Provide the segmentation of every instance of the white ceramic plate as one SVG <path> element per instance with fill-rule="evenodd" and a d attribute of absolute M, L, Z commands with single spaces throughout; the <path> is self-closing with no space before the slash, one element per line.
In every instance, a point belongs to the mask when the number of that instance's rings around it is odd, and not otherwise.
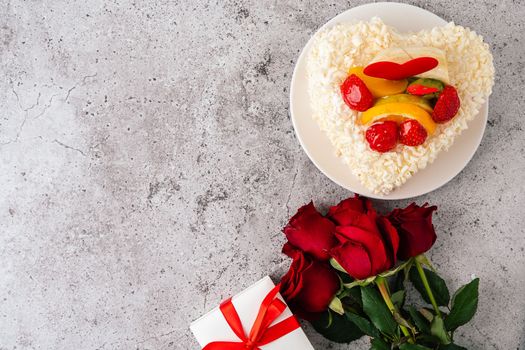
<path fill-rule="evenodd" d="M 306 58 L 311 45 L 311 38 L 300 54 L 293 74 L 290 92 L 290 111 L 296 134 L 304 150 L 317 168 L 333 181 L 348 190 L 373 198 L 394 200 L 414 197 L 428 193 L 444 185 L 458 174 L 468 163 L 476 151 L 481 141 L 486 125 L 488 113 L 488 101 L 481 108 L 479 114 L 469 124 L 469 128 L 456 138 L 453 145 L 448 152 L 443 151 L 439 153 L 436 160 L 426 168 L 417 172 L 405 184 L 386 195 L 378 195 L 366 189 L 352 173 L 349 167 L 339 158 L 335 154 L 335 150 L 328 138 L 320 129 L 313 119 L 307 88 Z M 380 17 L 386 24 L 394 27 L 401 32 L 417 31 L 445 25 L 445 20 L 430 12 L 415 6 L 399 3 L 382 2 L 368 4 L 350 9 L 336 16 L 319 29 L 323 30 L 341 22 L 355 22 L 361 20 L 368 20 L 375 16 Z"/>

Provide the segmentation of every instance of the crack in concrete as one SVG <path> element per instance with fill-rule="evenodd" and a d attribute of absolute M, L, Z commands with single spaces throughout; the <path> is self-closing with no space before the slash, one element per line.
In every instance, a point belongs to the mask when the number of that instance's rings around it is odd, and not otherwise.
<path fill-rule="evenodd" d="M 17 142 L 19 141 L 20 135 L 27 121 L 28 117 L 28 112 L 36 107 L 40 104 L 41 92 L 39 92 L 35 103 L 26 108 L 23 107 L 21 102 L 20 97 L 14 87 L 14 82 L 10 79 L 11 90 L 15 97 L 20 110 L 24 112 L 24 117 L 19 127 L 15 138 L 11 140 L 6 142 L 0 143 L 0 146 L 2 146 Z M 52 95 L 44 107 L 32 120 L 35 120 L 39 118 L 44 115 L 51 106 L 55 97 L 59 95 L 58 93 Z M 64 98 L 64 102 L 68 101 L 72 91 L 78 87 L 79 82 L 72 87 L 68 90 Z M 87 79 L 96 77 L 98 73 L 93 74 L 82 77 L 80 85 L 82 86 L 86 84 Z"/>
<path fill-rule="evenodd" d="M 99 73 L 95 73 L 93 74 L 84 76 L 81 80 L 81 83 L 78 83 L 74 85 L 69 89 L 68 89 L 66 94 L 64 98 L 64 102 L 68 102 L 70 96 L 72 91 L 76 89 L 79 86 L 77 85 L 83 86 L 85 85 L 88 78 L 93 78 L 97 76 L 98 74 Z"/>
<path fill-rule="evenodd" d="M 35 103 L 27 108 L 23 108 L 18 94 L 14 88 L 12 79 L 11 81 L 10 79 L 11 89 L 11 90 L 15 96 L 19 107 L 24 113 L 24 117 L 19 127 L 15 138 L 11 140 L 6 142 L 0 143 L 0 147 L 1 146 L 13 143 L 18 141 L 23 128 L 25 125 L 27 121 L 28 117 L 28 112 L 34 108 L 39 105 L 40 101 L 41 93 L 39 92 Z"/>
<path fill-rule="evenodd" d="M 39 105 L 41 94 L 40 92 L 39 92 L 35 103 L 30 106 L 24 109 L 21 103 L 20 98 L 13 85 L 13 81 L 10 81 L 11 85 L 11 90 L 15 96 L 19 107 L 22 111 L 27 113 L 30 110 L 34 108 Z"/>
<path fill-rule="evenodd" d="M 76 89 L 79 85 L 83 87 L 86 83 L 87 79 L 96 77 L 98 74 L 99 73 L 94 73 L 94 74 L 83 76 L 80 83 L 77 83 L 67 90 L 67 92 L 64 98 L 64 102 L 68 102 L 69 99 L 72 91 Z"/>
<path fill-rule="evenodd" d="M 67 92 L 66 96 L 65 97 L 65 102 L 67 102 L 69 98 L 72 91 L 78 87 L 75 84 L 74 86 L 70 88 Z"/>
<path fill-rule="evenodd" d="M 63 143 L 56 139 L 54 139 L 53 142 L 56 143 L 61 146 L 67 149 L 75 150 L 76 151 L 80 153 L 84 156 L 86 156 L 86 154 L 81 150 L 77 148 L 69 146 L 69 145 Z"/>
<path fill-rule="evenodd" d="M 289 203 L 290 202 L 292 193 L 294 189 L 295 184 L 299 169 L 297 168 L 296 167 L 295 173 L 293 177 L 291 186 L 290 187 L 290 191 L 289 191 L 285 205 L 285 206 L 287 210 L 287 214 L 288 218 L 290 216 L 290 212 Z"/>
<path fill-rule="evenodd" d="M 60 94 L 53 94 L 50 98 L 48 102 L 44 105 L 44 107 L 39 114 L 35 116 L 32 120 L 35 120 L 39 118 L 43 115 L 45 114 L 45 113 L 51 106 L 54 98 Z"/>
<path fill-rule="evenodd" d="M 93 78 L 97 76 L 99 74 L 97 73 L 93 73 L 95 74 L 84 76 L 82 79 L 82 83 L 85 84 L 87 79 L 89 78 Z"/>
<path fill-rule="evenodd" d="M 154 340 L 159 341 L 160 338 L 168 336 L 174 333 L 180 329 L 175 329 L 171 331 L 157 335 L 155 335 L 139 341 L 137 341 L 137 344 L 142 344 L 150 340 Z"/>

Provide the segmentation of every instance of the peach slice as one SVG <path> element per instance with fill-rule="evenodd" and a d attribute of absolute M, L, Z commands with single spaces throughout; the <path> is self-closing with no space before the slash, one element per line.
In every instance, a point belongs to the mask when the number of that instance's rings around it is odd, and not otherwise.
<path fill-rule="evenodd" d="M 349 75 L 354 74 L 358 76 L 365 84 L 375 98 L 398 94 L 403 93 L 407 87 L 408 83 L 406 79 L 400 80 L 389 80 L 367 76 L 363 71 L 365 67 L 359 66 L 349 69 Z"/>
<path fill-rule="evenodd" d="M 381 120 L 391 120 L 399 123 L 406 119 L 412 119 L 416 120 L 425 128 L 429 135 L 433 134 L 437 126 L 429 113 L 422 108 L 412 103 L 397 102 L 393 103 L 388 103 L 377 105 L 360 114 L 360 123 L 364 125 L 373 123 Z"/>
<path fill-rule="evenodd" d="M 415 104 L 431 114 L 433 112 L 433 108 L 428 100 L 422 97 L 417 96 L 408 94 L 398 94 L 396 95 L 386 96 L 379 99 L 375 102 L 374 106 L 389 103 L 395 103 L 399 102 Z"/>

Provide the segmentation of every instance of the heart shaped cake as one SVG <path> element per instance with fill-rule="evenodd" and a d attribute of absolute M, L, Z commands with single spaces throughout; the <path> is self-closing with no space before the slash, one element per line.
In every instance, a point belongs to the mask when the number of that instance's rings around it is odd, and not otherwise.
<path fill-rule="evenodd" d="M 488 46 L 479 35 L 469 29 L 450 23 L 444 26 L 403 35 L 385 24 L 377 17 L 367 22 L 352 24 L 338 24 L 330 29 L 316 34 L 308 56 L 307 66 L 308 76 L 308 88 L 314 118 L 322 130 L 326 133 L 337 152 L 365 187 L 378 194 L 387 194 L 404 183 L 414 174 L 434 161 L 441 151 L 446 151 L 468 126 L 490 94 L 493 85 L 494 71 L 491 54 Z"/>

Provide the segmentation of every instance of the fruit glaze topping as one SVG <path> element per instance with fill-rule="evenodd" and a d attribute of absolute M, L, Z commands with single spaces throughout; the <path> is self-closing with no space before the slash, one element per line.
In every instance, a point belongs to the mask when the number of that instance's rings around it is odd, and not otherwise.
<path fill-rule="evenodd" d="M 458 113 L 460 102 L 456 89 L 448 83 L 448 71 L 446 59 L 443 52 L 434 48 L 421 47 L 405 49 L 393 48 L 382 51 L 367 67 L 352 67 L 347 78 L 340 87 L 343 100 L 351 109 L 360 112 L 357 122 L 367 127 L 365 137 L 371 149 L 381 153 L 391 151 L 400 143 L 406 146 L 420 146 L 436 132 L 437 125 L 450 121 Z"/>

